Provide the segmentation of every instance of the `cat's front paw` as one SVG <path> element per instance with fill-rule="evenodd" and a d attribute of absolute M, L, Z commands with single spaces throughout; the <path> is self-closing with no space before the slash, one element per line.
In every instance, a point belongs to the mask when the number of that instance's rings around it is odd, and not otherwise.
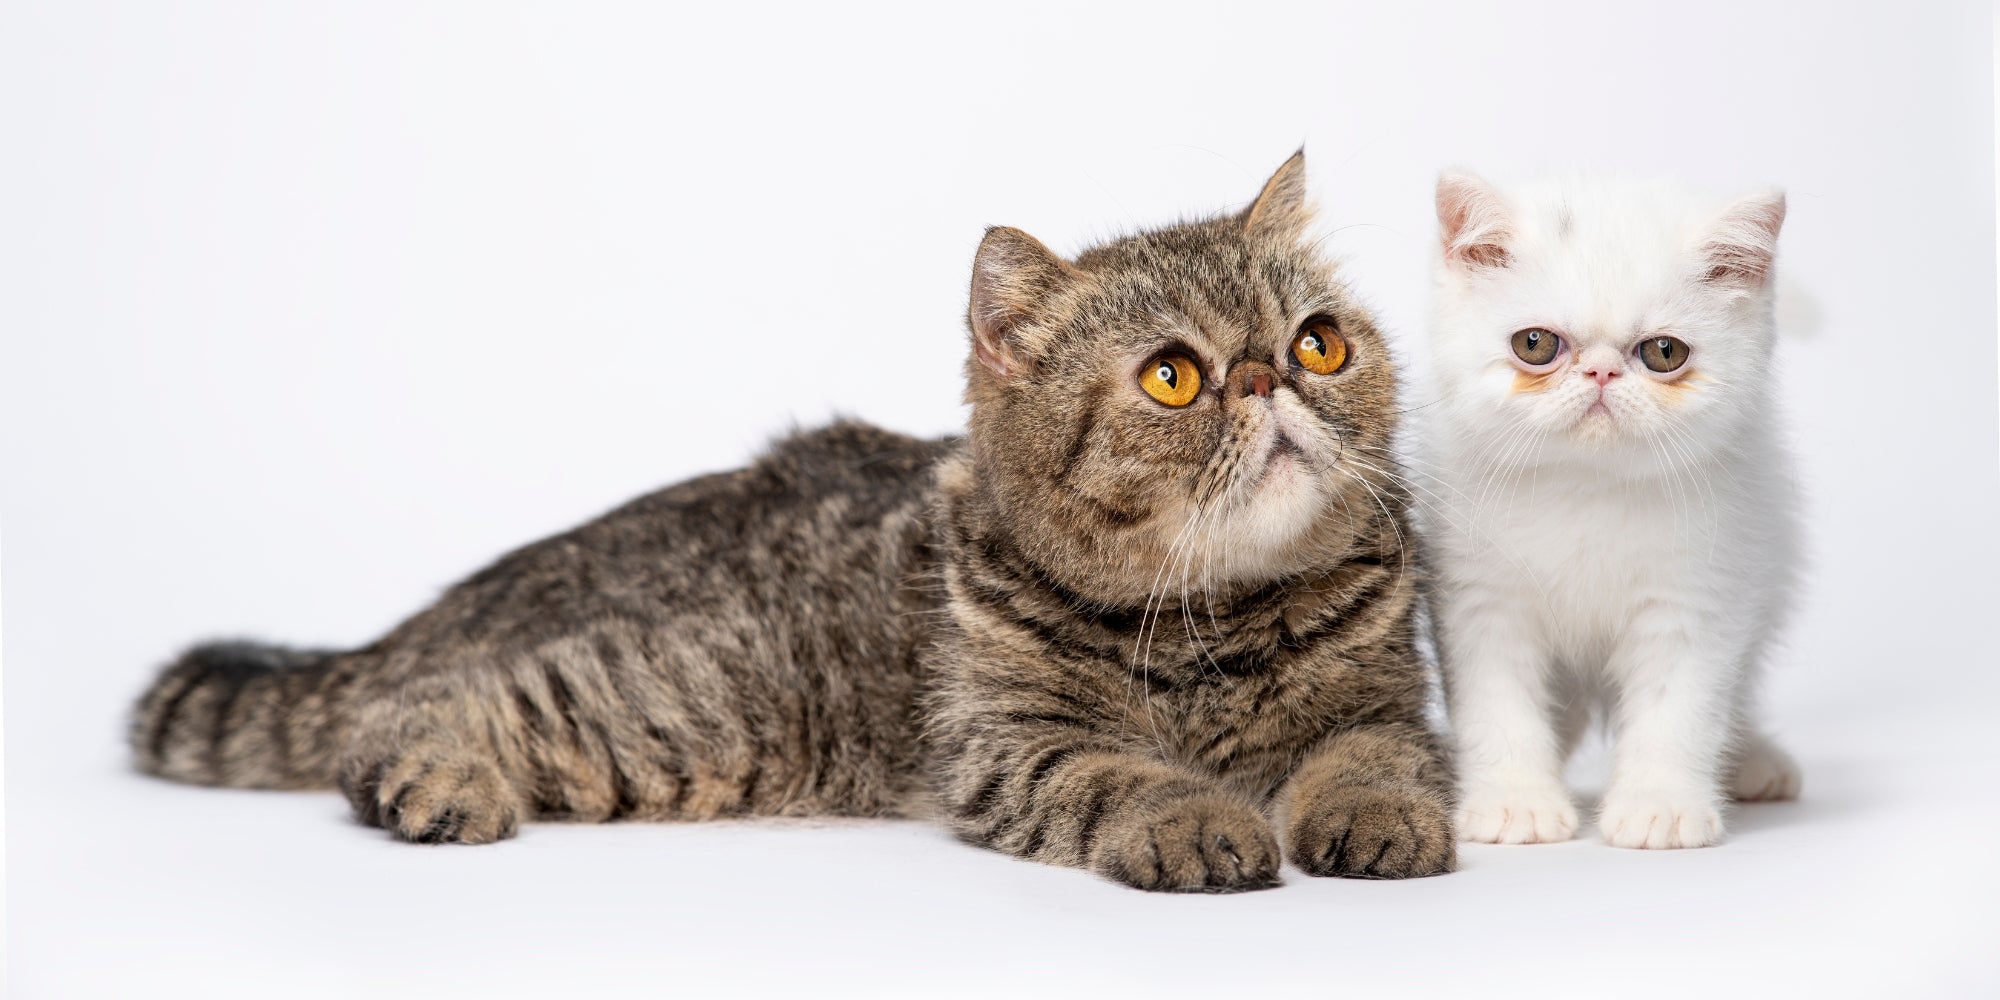
<path fill-rule="evenodd" d="M 1557 843 L 1570 840 L 1579 826 L 1578 811 L 1568 795 L 1561 787 L 1530 788 L 1489 786 L 1464 789 L 1456 815 L 1456 823 L 1460 839 L 1473 842 L 1501 844 Z"/>
<path fill-rule="evenodd" d="M 1288 857 L 1297 867 L 1311 875 L 1384 879 L 1428 876 L 1452 871 L 1456 863 L 1455 840 L 1448 811 L 1438 797 L 1421 790 L 1388 790 L 1365 786 L 1342 786 L 1311 799 L 1309 808 L 1294 814 L 1289 820 Z"/>
<path fill-rule="evenodd" d="M 1599 828 L 1605 842 L 1614 847 L 1649 849 L 1705 848 L 1720 841 L 1724 830 L 1721 810 L 1716 802 L 1694 796 L 1649 792 L 1625 793 L 1614 790 L 1606 799 L 1599 817 Z"/>
<path fill-rule="evenodd" d="M 1266 888 L 1278 884 L 1279 853 L 1277 841 L 1266 818 L 1251 805 L 1220 795 L 1196 795 L 1175 799 L 1145 811 L 1105 833 L 1093 852 L 1092 867 L 1100 874 L 1143 890 L 1178 892 L 1230 892 Z"/>

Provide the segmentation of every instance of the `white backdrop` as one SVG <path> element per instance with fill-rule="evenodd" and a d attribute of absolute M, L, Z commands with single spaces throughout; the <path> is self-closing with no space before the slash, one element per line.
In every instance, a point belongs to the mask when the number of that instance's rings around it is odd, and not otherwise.
<path fill-rule="evenodd" d="M 803 990 L 842 993 L 1245 993 L 1280 981 L 1350 995 L 1732 995 L 1769 981 L 1792 995 L 1960 995 L 1996 987 L 1999 772 L 1989 743 L 1997 545 L 1993 27 L 1982 3 L 1764 4 L 1736 2 L 1139 6 L 1103 11 L 1024 5 L 680 12 L 671 5 L 11 3 L 0 16 L 0 313 L 10 987 L 16 997 L 553 994 Z M 1503 178 L 1581 167 L 1671 175 L 1725 189 L 1778 182 L 1792 194 L 1780 259 L 1789 298 L 1782 384 L 1811 497 L 1813 583 L 1771 686 L 1772 715 L 1807 767 L 1805 802 L 1745 810 L 1724 848 L 1671 855 L 1612 851 L 1591 838 L 1549 848 L 1467 848 L 1461 874 L 1404 885 L 1289 879 L 1282 890 L 1231 898 L 1157 898 L 974 850 L 924 825 L 536 827 L 492 849 L 414 849 L 349 824 L 337 796 L 187 790 L 128 773 L 122 714 L 157 665 L 189 639 L 241 634 L 319 644 L 360 644 L 490 557 L 669 481 L 741 462 L 773 434 L 841 411 L 915 433 L 957 428 L 966 265 L 984 225 L 1018 224 L 1065 251 L 1143 225 L 1238 205 L 1301 142 L 1348 275 L 1406 350 L 1422 335 L 1435 171 L 1457 163 Z"/>

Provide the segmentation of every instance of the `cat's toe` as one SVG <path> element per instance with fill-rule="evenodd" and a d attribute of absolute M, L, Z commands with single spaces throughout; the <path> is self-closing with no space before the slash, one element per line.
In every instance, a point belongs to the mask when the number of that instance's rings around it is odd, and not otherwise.
<path fill-rule="evenodd" d="M 1456 861 L 1455 840 L 1448 811 L 1435 795 L 1419 790 L 1401 791 L 1362 786 L 1343 786 L 1310 802 L 1310 808 L 1291 817 L 1288 856 L 1300 869 L 1312 875 L 1364 878 L 1404 878 L 1440 874 L 1454 869 Z"/>
<path fill-rule="evenodd" d="M 1558 843 L 1570 840 L 1578 829 L 1579 817 L 1576 808 L 1566 792 L 1559 788 L 1479 788 L 1465 790 L 1455 817 L 1459 838 L 1471 842 L 1502 844 Z"/>
<path fill-rule="evenodd" d="M 1266 817 L 1249 805 L 1223 796 L 1197 795 L 1171 801 L 1107 832 L 1094 853 L 1093 867 L 1103 875 L 1143 890 L 1177 892 L 1234 892 L 1277 886 L 1280 850 Z"/>
<path fill-rule="evenodd" d="M 1621 793 L 1615 791 L 1606 798 L 1599 817 L 1599 829 L 1606 843 L 1615 847 L 1646 849 L 1679 849 L 1711 846 L 1722 840 L 1724 825 L 1719 804 L 1693 797 L 1656 793 Z"/>
<path fill-rule="evenodd" d="M 511 837 L 516 833 L 522 812 L 514 792 L 497 767 L 489 761 L 452 754 L 435 757 L 413 752 L 396 760 L 351 768 L 342 783 L 360 821 L 386 829 L 399 838 L 410 842 L 430 844 L 449 843 L 484 844 Z"/>

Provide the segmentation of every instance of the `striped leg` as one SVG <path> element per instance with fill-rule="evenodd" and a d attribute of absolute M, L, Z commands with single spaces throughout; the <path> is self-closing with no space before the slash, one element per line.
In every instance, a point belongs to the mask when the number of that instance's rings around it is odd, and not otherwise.
<path fill-rule="evenodd" d="M 1148 757 L 1108 737 L 1071 726 L 1013 725 L 989 719 L 994 725 L 965 740 L 948 759 L 944 795 L 947 814 L 963 838 L 1009 853 L 1050 863 L 1082 867 L 1137 888 L 1159 891 L 1240 891 L 1277 885 L 1279 850 L 1268 820 L 1254 803 L 1208 779 Z"/>
<path fill-rule="evenodd" d="M 1297 767 L 1281 792 L 1287 831 L 1287 857 L 1302 870 L 1312 875 L 1369 878 L 1419 877 L 1450 872 L 1455 866 L 1455 836 L 1451 821 L 1448 779 L 1436 741 L 1418 726 L 1376 725 L 1345 729 L 1330 736 Z"/>

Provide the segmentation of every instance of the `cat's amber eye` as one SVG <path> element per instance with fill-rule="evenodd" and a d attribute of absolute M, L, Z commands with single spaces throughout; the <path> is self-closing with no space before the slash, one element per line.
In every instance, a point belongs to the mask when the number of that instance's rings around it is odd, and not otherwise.
<path fill-rule="evenodd" d="M 1689 351 L 1685 342 L 1673 337 L 1654 337 L 1641 342 L 1638 353 L 1643 364 L 1652 371 L 1658 373 L 1669 373 L 1677 370 L 1686 364 Z"/>
<path fill-rule="evenodd" d="M 1525 364 L 1532 367 L 1544 366 L 1555 360 L 1561 349 L 1562 342 L 1560 336 L 1544 328 L 1530 328 L 1515 332 L 1511 341 L 1513 352 Z"/>
<path fill-rule="evenodd" d="M 1170 352 L 1155 357 L 1140 373 L 1140 385 L 1154 400 L 1173 407 L 1183 407 L 1192 402 L 1200 392 L 1201 378 L 1198 366 L 1185 354 Z"/>
<path fill-rule="evenodd" d="M 1347 343 L 1330 319 L 1316 318 L 1307 322 L 1295 337 L 1291 346 L 1292 357 L 1303 367 L 1317 374 L 1331 374 L 1341 368 L 1347 359 Z"/>

